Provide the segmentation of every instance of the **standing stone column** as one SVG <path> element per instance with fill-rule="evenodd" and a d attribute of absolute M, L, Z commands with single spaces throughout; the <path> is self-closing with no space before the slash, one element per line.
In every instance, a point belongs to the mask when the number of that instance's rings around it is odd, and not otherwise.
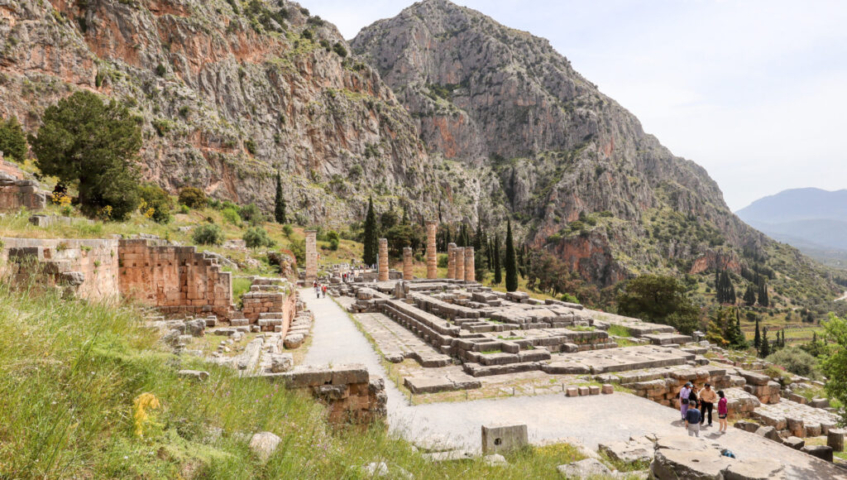
<path fill-rule="evenodd" d="M 306 234 L 305 243 L 305 258 L 306 268 L 305 281 L 307 287 L 317 279 L 317 257 L 316 230 L 308 230 L 304 233 Z"/>
<path fill-rule="evenodd" d="M 464 262 L 465 270 L 465 281 L 470 282 L 475 282 L 475 266 L 474 247 L 466 247 L 464 252 L 465 258 Z"/>
<path fill-rule="evenodd" d="M 451 279 L 455 278 L 455 255 L 456 243 L 448 243 L 448 267 L 447 278 Z"/>
<path fill-rule="evenodd" d="M 427 242 L 426 253 L 427 275 L 427 279 L 437 279 L 437 255 L 436 246 L 437 222 L 431 221 L 426 222 Z"/>
<path fill-rule="evenodd" d="M 411 247 L 404 247 L 403 252 L 403 276 L 405 281 L 412 280 L 413 276 L 413 251 Z"/>
<path fill-rule="evenodd" d="M 383 238 L 379 238 L 379 248 L 378 271 L 378 281 L 389 281 L 389 266 L 388 243 L 387 239 Z"/>
<path fill-rule="evenodd" d="M 464 254 L 465 248 L 461 247 L 456 247 L 458 248 L 454 248 L 455 262 L 455 280 L 465 281 L 465 258 Z"/>

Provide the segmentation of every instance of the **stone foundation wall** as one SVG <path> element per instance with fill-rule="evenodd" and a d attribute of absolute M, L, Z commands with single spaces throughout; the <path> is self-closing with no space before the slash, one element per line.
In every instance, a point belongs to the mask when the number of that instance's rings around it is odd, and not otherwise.
<path fill-rule="evenodd" d="M 222 271 L 216 260 L 197 252 L 195 247 L 158 246 L 147 240 L 120 240 L 119 245 L 120 271 L 119 278 L 120 292 L 127 297 L 135 299 L 149 306 L 162 307 L 164 311 L 176 309 L 181 313 L 205 314 L 212 313 L 223 319 L 230 318 L 232 299 L 231 274 Z"/>
<path fill-rule="evenodd" d="M 36 239 L 2 238 L 0 273 L 14 284 L 19 286 L 60 287 L 81 298 L 94 301 L 100 301 L 116 299 L 120 293 L 118 277 L 119 271 L 119 244 L 117 240 L 55 239 Z"/>
<path fill-rule="evenodd" d="M 366 424 L 385 419 L 387 412 L 387 397 L 383 378 L 370 378 L 366 366 L 358 364 L 331 366 L 301 366 L 288 373 L 263 376 L 274 381 L 282 381 L 287 388 L 309 390 L 319 401 L 327 406 L 330 423 L 347 423 Z"/>
<path fill-rule="evenodd" d="M 15 180 L 10 176 L 0 173 L 0 211 L 12 211 L 17 210 L 23 207 L 33 211 L 45 209 L 47 201 L 46 195 L 40 191 L 36 183 L 31 180 Z"/>

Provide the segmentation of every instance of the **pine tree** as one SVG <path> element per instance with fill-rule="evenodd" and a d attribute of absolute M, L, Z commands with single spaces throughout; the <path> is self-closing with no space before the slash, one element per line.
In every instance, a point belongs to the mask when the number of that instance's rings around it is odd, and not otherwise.
<path fill-rule="evenodd" d="M 364 249 L 363 262 L 367 265 L 373 265 L 377 263 L 377 260 L 379 245 L 378 235 L 379 236 L 376 216 L 373 205 L 372 198 L 369 198 L 368 210 L 364 227 Z"/>
<path fill-rule="evenodd" d="M 493 249 L 493 253 L 494 283 L 496 285 L 500 285 L 503 280 L 502 276 L 501 259 L 500 249 L 499 234 L 495 234 Z"/>
<path fill-rule="evenodd" d="M 730 337 L 730 342 L 733 348 L 740 349 L 745 349 L 748 347 L 748 343 L 744 334 L 741 328 L 740 315 L 740 309 L 735 307 L 735 320 Z"/>
<path fill-rule="evenodd" d="M 274 217 L 277 223 L 282 224 L 287 223 L 286 212 L 286 204 L 283 196 L 283 192 L 281 182 L 281 177 L 278 171 L 276 178 L 276 191 L 275 200 Z"/>
<path fill-rule="evenodd" d="M 754 346 L 758 352 L 761 346 L 761 340 L 759 322 L 758 316 L 756 319 L 755 333 L 754 340 Z"/>
<path fill-rule="evenodd" d="M 516 291 L 518 287 L 517 262 L 516 252 L 514 246 L 510 220 L 507 225 L 506 248 L 505 255 L 506 285 L 506 290 L 510 292 Z"/>
<path fill-rule="evenodd" d="M 770 343 L 767 337 L 768 330 L 766 326 L 763 330 L 762 341 L 760 352 L 760 357 L 765 358 L 770 355 L 771 351 L 770 347 Z"/>
<path fill-rule="evenodd" d="M 725 295 L 725 299 L 726 303 L 730 303 L 734 305 L 737 299 L 736 292 L 730 276 L 725 269 L 723 274 L 726 292 Z"/>

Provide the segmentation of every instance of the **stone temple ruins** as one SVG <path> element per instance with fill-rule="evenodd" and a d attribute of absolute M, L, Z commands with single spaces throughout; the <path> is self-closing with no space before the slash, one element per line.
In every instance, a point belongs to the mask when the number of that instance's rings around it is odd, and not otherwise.
<path fill-rule="evenodd" d="M 222 269 L 220 256 L 154 238 L 84 240 L 2 239 L 2 274 L 18 286 L 31 285 L 94 301 L 132 300 L 146 307 L 149 325 L 162 331 L 163 340 L 181 355 L 197 355 L 238 370 L 244 377 L 277 382 L 308 391 L 328 407 L 330 419 L 339 422 L 370 422 L 387 416 L 386 381 L 373 375 L 362 365 L 300 365 L 316 319 L 296 287 L 310 287 L 316 281 L 329 285 L 329 292 L 372 340 L 385 363 L 398 365 L 394 382 L 412 397 L 481 393 L 561 394 L 564 409 L 572 397 L 612 395 L 622 389 L 667 407 L 679 408 L 679 391 L 687 381 L 700 388 L 707 382 L 726 393 L 735 425 L 779 444 L 831 462 L 833 451 L 843 451 L 844 430 L 837 428 L 838 417 L 824 399 L 808 399 L 796 393 L 813 382 L 796 376 L 791 383 L 779 383 L 764 373 L 764 362 L 737 363 L 698 336 L 681 335 L 671 327 L 589 309 L 581 305 L 553 300 L 539 301 L 522 292 L 499 292 L 475 282 L 474 248 L 448 245 L 446 278 L 438 278 L 435 222 L 426 223 L 426 278 L 415 278 L 413 249 L 403 248 L 399 270 L 391 270 L 387 240 L 380 239 L 377 271 L 333 265 L 319 270 L 316 231 L 306 231 L 306 260 L 297 285 L 284 278 L 249 277 L 251 286 L 236 304 L 232 288 L 233 274 Z M 644 460 L 645 449 L 650 451 L 649 460 L 673 464 L 674 453 L 662 452 L 655 440 L 646 447 L 643 438 L 602 446 L 612 458 Z M 483 444 L 499 434 L 525 443 L 526 426 L 521 430 L 483 429 Z M 805 445 L 805 438 L 829 437 L 828 445 Z M 185 376 L 202 379 L 206 372 L 182 371 Z M 342 282 L 341 273 L 353 271 L 355 276 Z M 783 478 L 785 471 L 777 470 L 772 478 Z M 528 393 L 526 381 L 535 382 Z"/>

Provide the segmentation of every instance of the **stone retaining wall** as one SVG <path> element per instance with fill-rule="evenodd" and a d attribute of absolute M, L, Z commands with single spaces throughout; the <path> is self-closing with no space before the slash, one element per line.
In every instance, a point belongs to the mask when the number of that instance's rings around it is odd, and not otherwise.
<path fill-rule="evenodd" d="M 300 366 L 289 372 L 278 374 L 263 375 L 259 378 L 266 378 L 272 381 L 281 381 L 290 389 L 302 389 L 310 391 L 315 398 L 328 407 L 328 416 L 331 423 L 346 423 L 367 424 L 384 419 L 387 415 L 385 386 L 383 378 L 370 378 L 367 368 L 360 364 L 330 366 Z"/>
<path fill-rule="evenodd" d="M 147 240 L 121 240 L 119 244 L 120 271 L 119 280 L 121 293 L 127 297 L 135 299 L 147 305 L 162 308 L 165 312 L 176 309 L 183 314 L 205 314 L 212 313 L 223 319 L 230 319 L 232 302 L 231 274 L 222 271 L 216 260 L 196 251 L 194 247 L 161 246 L 153 244 Z"/>
<path fill-rule="evenodd" d="M 37 239 L 1 238 L 3 245 L 0 249 L 0 257 L 3 261 L 0 270 L 4 277 L 8 275 L 13 284 L 25 287 L 30 285 L 35 286 L 60 287 L 81 298 L 94 301 L 114 300 L 121 293 L 118 279 L 119 269 L 119 242 L 115 240 L 63 239 Z"/>
<path fill-rule="evenodd" d="M 17 166 L 3 160 L 2 152 L 0 154 L 0 211 L 13 211 L 24 207 L 30 210 L 40 210 L 46 207 L 47 199 L 45 194 L 41 192 L 35 181 L 23 179 L 23 174 Z"/>

